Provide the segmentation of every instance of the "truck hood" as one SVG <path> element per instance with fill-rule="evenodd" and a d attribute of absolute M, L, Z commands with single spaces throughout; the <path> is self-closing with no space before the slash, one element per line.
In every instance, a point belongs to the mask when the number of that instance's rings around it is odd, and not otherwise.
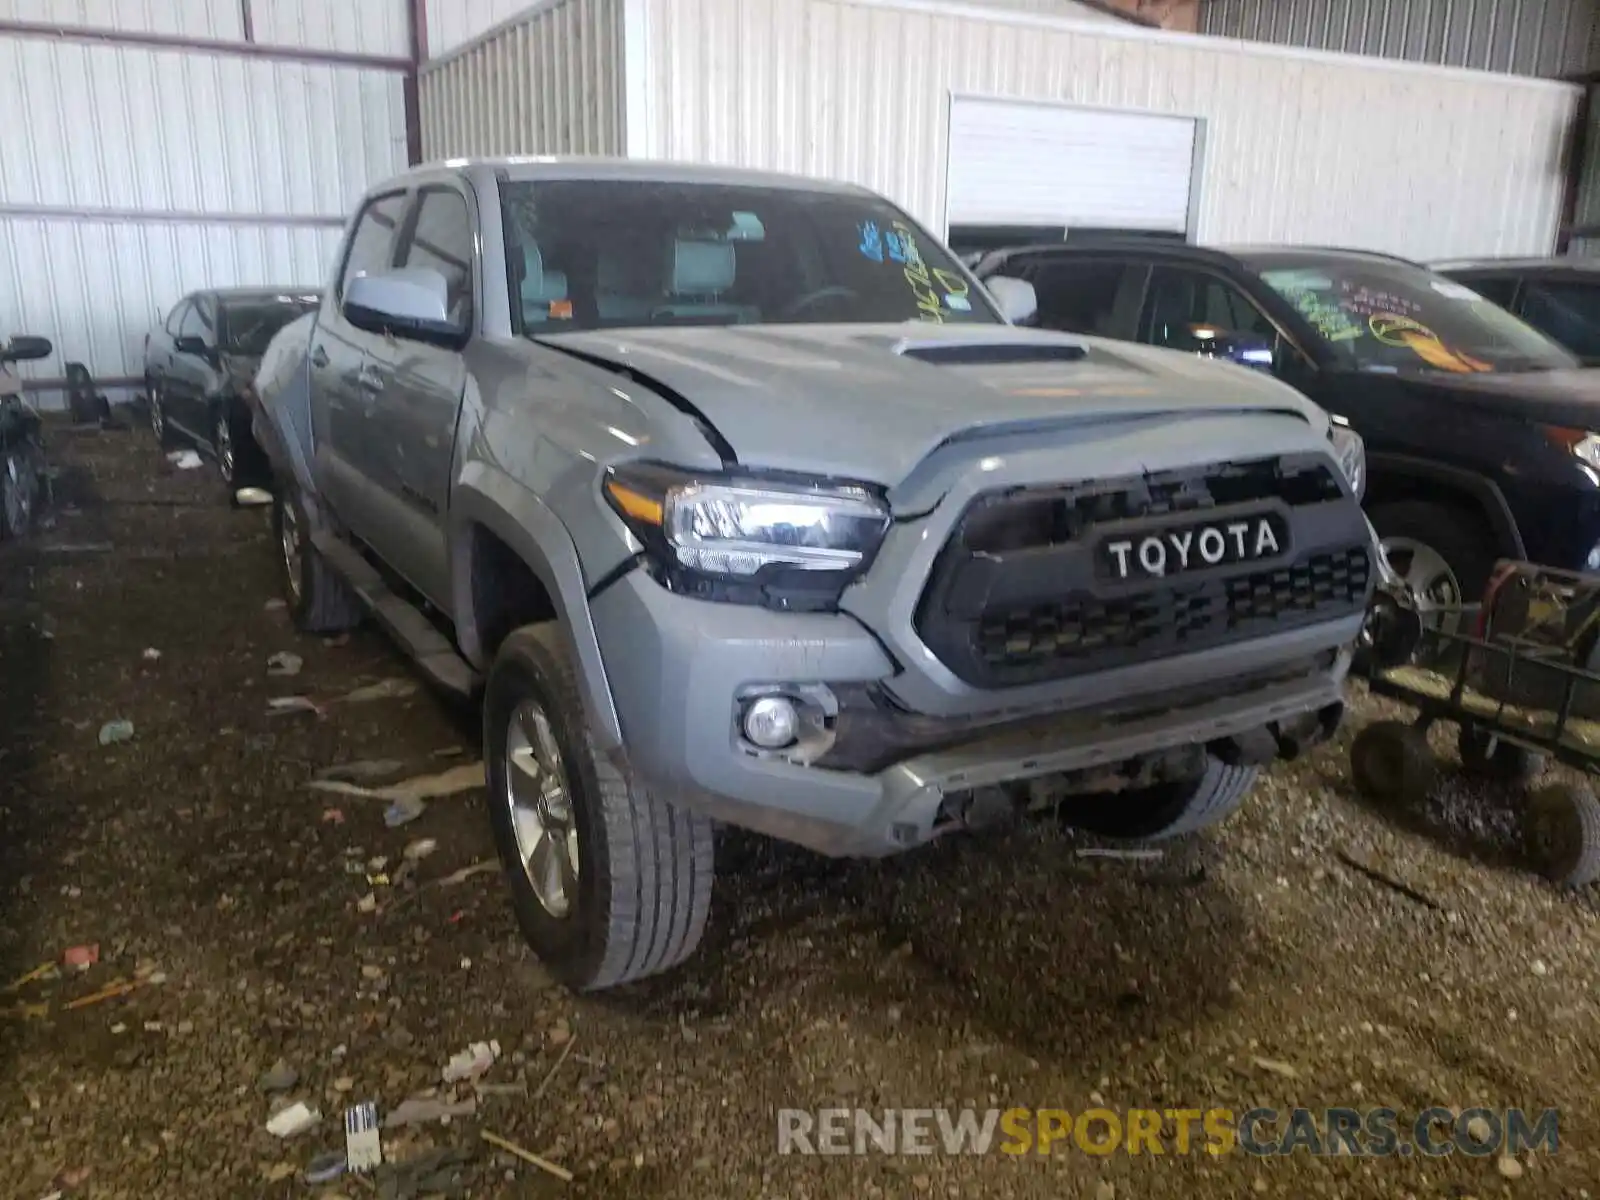
<path fill-rule="evenodd" d="M 741 464 L 894 485 L 938 446 L 955 440 L 1056 429 L 1084 422 L 1239 411 L 1292 412 L 1322 431 L 1327 418 L 1315 405 L 1288 386 L 1242 367 L 1199 360 L 1181 353 L 1004 326 L 944 326 L 912 323 L 881 325 L 798 325 L 635 328 L 538 336 L 535 341 L 640 381 L 701 416 Z"/>

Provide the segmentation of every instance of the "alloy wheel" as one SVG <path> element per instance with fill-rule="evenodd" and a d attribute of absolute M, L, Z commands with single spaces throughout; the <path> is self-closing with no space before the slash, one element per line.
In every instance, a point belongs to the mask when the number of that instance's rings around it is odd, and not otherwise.
<path fill-rule="evenodd" d="M 500 800 L 507 805 L 519 859 L 536 898 L 551 918 L 566 919 L 576 902 L 579 867 L 579 842 L 567 773 L 548 716 L 538 703 L 524 700 L 510 716 L 505 742 L 504 793 Z"/>
<path fill-rule="evenodd" d="M 221 414 L 217 417 L 214 435 L 214 443 L 219 471 L 224 483 L 232 484 L 235 473 L 235 452 L 231 432 L 231 424 L 226 414 Z"/>
<path fill-rule="evenodd" d="M 149 418 L 151 428 L 159 444 L 165 436 L 166 430 L 166 424 L 161 394 L 159 388 L 152 388 L 149 397 Z"/>
<path fill-rule="evenodd" d="M 280 548 L 288 588 L 292 602 L 298 604 L 301 599 L 303 583 L 303 560 L 304 548 L 296 511 L 293 504 L 285 500 L 280 504 L 279 517 L 279 534 Z"/>
<path fill-rule="evenodd" d="M 1453 570 L 1441 554 L 1427 543 L 1409 537 L 1391 537 L 1382 540 L 1382 547 L 1393 569 L 1404 581 L 1411 594 L 1423 609 L 1456 607 L 1464 602 L 1461 585 Z"/>

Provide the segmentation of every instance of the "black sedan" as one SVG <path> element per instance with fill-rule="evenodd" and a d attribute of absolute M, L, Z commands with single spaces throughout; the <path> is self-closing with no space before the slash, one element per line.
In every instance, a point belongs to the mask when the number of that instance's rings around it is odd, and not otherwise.
<path fill-rule="evenodd" d="M 997 278 L 1021 279 L 1035 288 L 1038 325 L 1213 356 L 1272 373 L 1307 395 L 1366 440 L 1365 506 L 1393 564 L 1418 594 L 1438 604 L 1477 599 L 1498 557 L 1524 559 L 1564 569 L 1600 571 L 1600 370 L 1582 370 L 1576 356 L 1470 287 L 1406 260 L 1375 253 L 1304 247 L 1217 249 L 1143 238 L 1017 247 L 988 254 L 975 269 L 993 287 Z"/>
<path fill-rule="evenodd" d="M 1588 366 L 1600 366 L 1600 258 L 1485 259 L 1436 264 L 1433 269 L 1472 288 L 1481 295 L 1512 312 L 1564 346 Z"/>
<path fill-rule="evenodd" d="M 274 335 L 286 324 L 319 305 L 321 296 L 304 288 L 243 288 L 199 291 L 182 298 L 159 327 L 146 336 L 144 373 L 152 428 L 164 446 L 182 438 L 212 456 L 225 484 L 232 488 L 267 483 L 268 466 L 251 433 L 251 415 L 246 399 L 262 355 Z"/>

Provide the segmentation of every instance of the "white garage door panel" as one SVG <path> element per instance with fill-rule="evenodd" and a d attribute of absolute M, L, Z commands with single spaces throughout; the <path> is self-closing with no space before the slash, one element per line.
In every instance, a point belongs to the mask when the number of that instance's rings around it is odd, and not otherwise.
<path fill-rule="evenodd" d="M 1197 123 L 1190 118 L 955 96 L 951 103 L 947 220 L 952 224 L 1034 224 L 1133 228 L 1181 232 L 1187 231 Z"/>

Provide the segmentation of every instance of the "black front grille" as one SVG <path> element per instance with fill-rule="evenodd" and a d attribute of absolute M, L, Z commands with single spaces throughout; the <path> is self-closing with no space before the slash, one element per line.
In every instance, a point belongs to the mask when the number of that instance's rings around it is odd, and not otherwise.
<path fill-rule="evenodd" d="M 956 675 L 974 686 L 1003 687 L 1070 677 L 1250 639 L 1359 612 L 1370 595 L 1372 568 L 1367 527 L 1357 504 L 1346 495 L 1325 456 L 1309 455 L 1294 459 L 1271 459 L 1058 488 L 1025 489 L 981 497 L 967 510 L 938 561 L 918 607 L 918 634 Z M 1287 522 L 1289 543 L 1277 560 L 1238 562 L 1160 579 L 1112 580 L 1096 567 L 1093 550 L 1109 535 L 1142 528 L 1138 523 L 1188 514 L 1207 522 L 1259 511 L 1267 505 Z"/>
<path fill-rule="evenodd" d="M 1187 586 L 1167 586 L 1134 596 L 1106 599 L 1077 595 L 1050 603 L 984 614 L 974 629 L 977 661 L 996 676 L 1066 667 L 1089 660 L 1097 670 L 1202 648 L 1300 623 L 1302 618 L 1326 619 L 1365 605 L 1371 563 L 1364 549 L 1314 555 L 1289 567 Z"/>

